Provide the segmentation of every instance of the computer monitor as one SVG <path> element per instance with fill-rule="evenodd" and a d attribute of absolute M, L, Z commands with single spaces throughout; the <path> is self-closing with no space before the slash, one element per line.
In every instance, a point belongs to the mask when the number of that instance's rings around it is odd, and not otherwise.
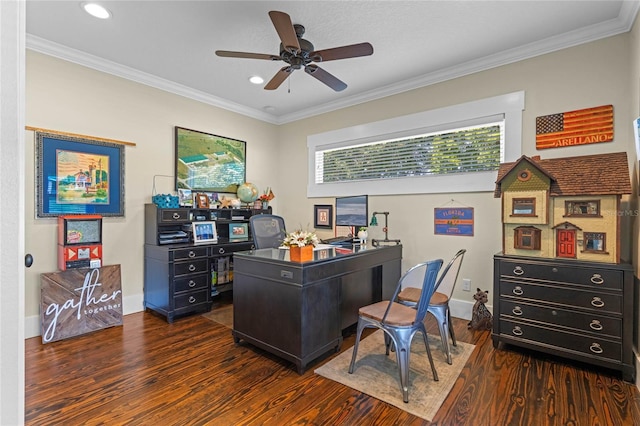
<path fill-rule="evenodd" d="M 336 197 L 336 226 L 363 227 L 368 227 L 368 195 L 361 195 L 359 196 Z"/>

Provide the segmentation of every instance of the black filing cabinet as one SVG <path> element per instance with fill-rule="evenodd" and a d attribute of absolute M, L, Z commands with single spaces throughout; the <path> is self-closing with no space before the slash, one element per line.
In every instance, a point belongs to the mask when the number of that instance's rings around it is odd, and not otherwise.
<path fill-rule="evenodd" d="M 498 254 L 494 256 L 494 320 L 492 337 L 495 348 L 502 342 L 621 371 L 624 380 L 634 382 L 635 374 L 632 346 L 633 329 L 634 291 L 633 268 L 628 264 L 615 264 L 552 259 L 528 258 Z"/>

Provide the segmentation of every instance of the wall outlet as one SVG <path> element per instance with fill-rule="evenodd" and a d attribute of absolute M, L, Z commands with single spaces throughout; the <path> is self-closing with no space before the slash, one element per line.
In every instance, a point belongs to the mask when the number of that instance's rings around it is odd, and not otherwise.
<path fill-rule="evenodd" d="M 463 279 L 463 290 L 466 291 L 470 291 L 471 285 L 471 280 L 467 278 Z"/>

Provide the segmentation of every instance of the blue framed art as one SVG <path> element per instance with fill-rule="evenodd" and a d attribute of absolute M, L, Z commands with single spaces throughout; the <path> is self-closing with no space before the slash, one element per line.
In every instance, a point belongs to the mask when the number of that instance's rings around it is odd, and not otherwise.
<path fill-rule="evenodd" d="M 37 217 L 53 217 L 65 214 L 99 214 L 103 216 L 124 216 L 124 146 L 120 144 L 72 136 L 36 132 L 37 178 Z"/>

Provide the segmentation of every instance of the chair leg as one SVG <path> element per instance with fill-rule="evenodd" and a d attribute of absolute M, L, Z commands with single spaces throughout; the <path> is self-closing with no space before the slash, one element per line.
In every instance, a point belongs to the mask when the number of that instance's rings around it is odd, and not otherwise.
<path fill-rule="evenodd" d="M 425 344 L 426 350 L 431 367 L 434 379 L 434 381 L 439 381 L 439 379 L 435 366 L 432 355 L 430 350 L 426 329 L 422 324 L 421 330 L 422 336 L 423 334 L 423 339 Z"/>
<path fill-rule="evenodd" d="M 348 373 L 352 375 L 354 368 L 358 350 L 359 344 L 363 329 L 365 328 L 365 324 L 363 320 L 359 318 L 357 326 L 357 330 L 355 342 L 352 354 L 352 359 L 349 368 Z"/>
<path fill-rule="evenodd" d="M 399 368 L 400 382 L 404 402 L 408 403 L 409 372 L 411 337 L 409 330 L 397 330 L 393 339 L 395 348 L 397 363 Z"/>
<path fill-rule="evenodd" d="M 452 341 L 453 346 L 457 346 L 454 330 L 451 320 L 450 311 L 451 310 L 447 309 L 447 314 L 449 331 Z"/>
<path fill-rule="evenodd" d="M 441 318 L 445 321 L 441 322 L 439 320 L 439 326 L 442 343 L 443 349 L 447 359 L 447 363 L 451 365 L 452 363 L 451 351 L 449 345 L 449 331 L 450 327 L 445 314 L 444 318 Z"/>

